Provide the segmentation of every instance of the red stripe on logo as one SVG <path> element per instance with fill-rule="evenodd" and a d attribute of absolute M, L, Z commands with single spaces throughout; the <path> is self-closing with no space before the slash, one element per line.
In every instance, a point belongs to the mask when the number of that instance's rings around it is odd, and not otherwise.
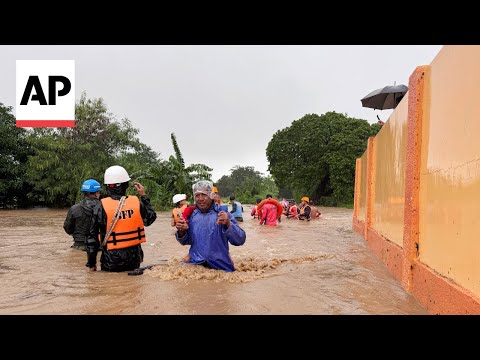
<path fill-rule="evenodd" d="M 68 127 L 73 128 L 75 123 L 75 120 L 16 120 L 16 127 L 37 127 L 35 128 L 44 127 L 59 127 L 64 128 Z"/>

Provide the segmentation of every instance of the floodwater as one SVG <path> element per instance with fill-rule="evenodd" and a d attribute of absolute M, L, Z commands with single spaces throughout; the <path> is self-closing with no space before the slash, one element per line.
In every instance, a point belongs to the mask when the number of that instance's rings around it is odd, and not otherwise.
<path fill-rule="evenodd" d="M 410 295 L 406 293 L 381 262 L 368 248 L 364 240 L 352 231 L 352 210 L 339 208 L 319 208 L 323 215 L 318 220 L 307 222 L 284 219 L 278 227 L 261 226 L 249 216 L 251 206 L 245 205 L 245 221 L 240 225 L 247 233 L 246 243 L 241 247 L 230 246 L 230 253 L 238 271 L 229 273 L 181 263 L 181 258 L 188 253 L 188 246 L 181 246 L 175 239 L 169 212 L 159 212 L 156 222 L 146 229 L 147 243 L 142 244 L 145 255 L 144 265 L 159 264 L 139 276 L 130 276 L 126 273 L 89 272 L 85 266 L 86 258 L 85 252 L 69 248 L 74 240 L 62 230 L 67 210 L 38 209 L 0 211 L 0 226 L 2 234 L 0 241 L 0 314 L 322 314 L 427 314 L 426 310 Z"/>

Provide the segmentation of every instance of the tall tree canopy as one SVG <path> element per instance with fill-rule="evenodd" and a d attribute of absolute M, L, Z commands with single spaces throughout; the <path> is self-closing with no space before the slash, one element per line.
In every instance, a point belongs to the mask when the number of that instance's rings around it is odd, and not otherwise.
<path fill-rule="evenodd" d="M 237 165 L 231 169 L 231 174 L 222 176 L 216 183 L 220 196 L 227 197 L 234 194 L 240 202 L 247 203 L 255 203 L 256 198 L 265 198 L 265 194 L 270 194 L 273 196 L 278 196 L 278 189 L 271 177 L 265 177 L 251 166 L 242 167 L 242 166 Z"/>
<path fill-rule="evenodd" d="M 366 149 L 368 137 L 376 135 L 380 128 L 378 125 L 370 125 L 366 120 L 351 118 L 337 112 L 328 112 L 320 116 L 316 114 L 308 114 L 301 118 L 292 122 L 291 126 L 276 132 L 267 146 L 266 152 L 269 163 L 269 170 L 279 187 L 290 190 L 298 201 L 303 195 L 326 205 L 343 205 L 353 203 L 355 167 L 355 159 L 361 156 Z"/>
<path fill-rule="evenodd" d="M 82 181 L 89 178 L 94 178 L 103 184 L 103 173 L 107 167 L 118 164 L 118 159 L 128 153 L 133 154 L 144 148 L 137 137 L 138 130 L 132 127 L 131 123 L 128 119 L 116 120 L 113 114 L 107 113 L 107 108 L 102 99 L 87 99 L 84 92 L 75 108 L 75 128 L 34 128 L 28 139 L 30 144 L 35 151 L 34 155 L 30 156 L 27 165 L 27 181 L 34 186 L 33 192 L 38 198 L 43 200 L 45 205 L 58 206 L 66 206 L 70 205 L 80 198 L 79 188 Z"/>
<path fill-rule="evenodd" d="M 16 121 L 15 117 L 12 113 L 12 107 L 0 103 L 0 208 L 4 207 L 25 206 L 28 198 L 28 194 L 31 187 L 26 181 L 24 175 L 26 171 L 28 155 L 31 154 L 31 149 L 26 140 L 27 132 L 25 129 L 16 127 Z"/>
<path fill-rule="evenodd" d="M 70 206 L 81 198 L 80 188 L 83 181 L 91 177 L 103 183 L 104 170 L 113 165 L 121 165 L 126 169 L 133 181 L 140 181 L 145 187 L 154 207 L 158 210 L 170 208 L 172 196 L 177 193 L 191 194 L 192 183 L 199 179 L 211 179 L 210 168 L 203 164 L 193 164 L 186 167 L 174 134 L 171 137 L 175 155 L 166 160 L 161 159 L 159 154 L 143 143 L 137 137 L 139 130 L 133 127 L 128 119 L 117 120 L 115 116 L 109 112 L 102 98 L 89 100 L 84 92 L 75 107 L 76 119 L 74 128 L 37 128 L 28 130 L 16 127 L 14 117 L 11 113 L 11 108 L 0 104 L 0 207 L 26 207 L 34 205 L 41 205 L 53 207 L 63 207 Z M 133 188 L 129 187 L 127 194 L 134 194 Z"/>

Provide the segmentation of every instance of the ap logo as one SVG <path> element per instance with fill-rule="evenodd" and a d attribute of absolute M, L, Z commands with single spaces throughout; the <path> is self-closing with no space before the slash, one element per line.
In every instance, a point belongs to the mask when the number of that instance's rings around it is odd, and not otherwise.
<path fill-rule="evenodd" d="M 75 117 L 75 65 L 74 60 L 16 60 L 16 127 L 74 127 Z"/>

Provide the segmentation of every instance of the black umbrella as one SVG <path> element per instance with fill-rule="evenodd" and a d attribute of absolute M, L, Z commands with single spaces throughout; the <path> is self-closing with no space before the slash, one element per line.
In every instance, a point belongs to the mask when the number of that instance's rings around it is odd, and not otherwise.
<path fill-rule="evenodd" d="M 364 107 L 382 110 L 387 109 L 392 109 L 396 108 L 396 107 L 408 90 L 408 86 L 402 84 L 401 85 L 387 86 L 376 90 L 367 95 L 361 99 L 362 105 Z"/>

